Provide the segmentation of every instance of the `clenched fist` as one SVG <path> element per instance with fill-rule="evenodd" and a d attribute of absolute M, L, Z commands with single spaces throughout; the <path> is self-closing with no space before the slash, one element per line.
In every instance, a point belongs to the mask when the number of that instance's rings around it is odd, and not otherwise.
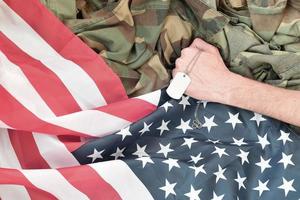
<path fill-rule="evenodd" d="M 225 65 L 218 51 L 218 49 L 200 39 L 196 39 L 190 47 L 183 49 L 181 57 L 176 60 L 176 67 L 173 72 L 173 77 L 179 71 L 187 73 L 191 79 L 191 83 L 187 89 L 186 94 L 197 99 L 205 100 L 229 105 L 249 110 L 269 116 L 294 125 L 300 127 L 300 91 L 295 91 L 279 88 L 266 84 L 258 82 L 230 72 Z M 193 58 L 197 58 L 195 63 Z M 193 63 L 190 67 L 190 63 Z"/>
<path fill-rule="evenodd" d="M 228 70 L 223 61 L 217 48 L 198 38 L 194 40 L 190 47 L 183 49 L 181 53 L 181 57 L 176 60 L 176 67 L 173 71 L 173 77 L 178 72 L 188 72 L 188 75 L 191 79 L 191 83 L 187 89 L 185 93 L 190 96 L 194 98 L 204 100 L 216 102 L 225 103 L 226 93 L 231 87 L 230 83 L 230 79 L 234 78 L 235 75 Z M 193 58 L 197 58 L 195 56 L 199 58 L 193 62 Z M 200 53 L 199 57 L 196 55 Z M 190 63 L 194 63 L 191 66 Z"/>

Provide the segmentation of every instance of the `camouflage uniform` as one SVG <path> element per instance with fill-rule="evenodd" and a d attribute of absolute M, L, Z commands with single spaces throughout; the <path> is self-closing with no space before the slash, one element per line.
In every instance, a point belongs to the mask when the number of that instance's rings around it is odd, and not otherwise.
<path fill-rule="evenodd" d="M 181 49 L 188 46 L 194 38 L 200 37 L 218 47 L 228 67 L 232 71 L 251 78 L 281 87 L 300 90 L 300 0 L 294 0 L 130 0 L 101 0 L 40 0 L 50 9 L 76 34 L 87 44 L 102 56 L 121 79 L 129 95 L 134 96 L 146 93 L 163 87 L 169 83 L 170 73 L 176 59 L 180 54 Z"/>

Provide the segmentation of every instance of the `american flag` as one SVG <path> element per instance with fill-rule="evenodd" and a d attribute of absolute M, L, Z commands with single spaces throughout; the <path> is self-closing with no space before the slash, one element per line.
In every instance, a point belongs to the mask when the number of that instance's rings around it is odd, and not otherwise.
<path fill-rule="evenodd" d="M 86 46 L 36 0 L 0 0 L 0 155 L 0 199 L 5 200 L 37 200 L 60 199 L 65 200 L 98 199 L 110 200 L 117 199 L 133 200 L 164 199 L 197 200 L 226 200 L 287 199 L 296 200 L 300 198 L 300 138 L 286 124 L 253 112 L 219 104 L 196 100 L 186 96 L 177 101 L 169 98 L 163 89 L 135 98 L 128 98 L 120 81 L 100 57 Z"/>
<path fill-rule="evenodd" d="M 221 200 L 244 199 L 300 199 L 300 178 L 298 162 L 299 162 L 299 146 L 300 138 L 285 124 L 257 113 L 219 104 L 196 100 L 185 96 L 180 100 L 171 100 L 166 96 L 165 91 L 162 91 L 160 106 L 157 110 L 143 119 L 111 135 L 88 142 L 72 153 L 82 165 L 99 162 L 99 168 L 101 172 L 103 162 L 107 162 L 107 167 L 110 171 L 121 166 L 114 166 L 124 162 L 133 172 L 149 191 L 150 195 L 141 194 L 142 188 L 135 191 L 136 186 L 129 185 L 127 189 L 131 191 L 133 195 L 127 199 L 178 199 L 195 200 L 204 199 Z M 129 180 L 122 171 L 118 176 Z M 111 174 L 108 179 L 114 179 L 116 174 Z"/>

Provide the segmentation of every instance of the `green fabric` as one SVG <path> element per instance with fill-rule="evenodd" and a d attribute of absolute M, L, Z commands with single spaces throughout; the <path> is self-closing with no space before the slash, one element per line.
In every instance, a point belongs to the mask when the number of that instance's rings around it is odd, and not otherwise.
<path fill-rule="evenodd" d="M 175 60 L 180 54 L 181 49 L 188 46 L 194 38 L 200 37 L 219 48 L 223 58 L 231 71 L 251 78 L 277 86 L 292 89 L 300 90 L 300 5 L 298 0 L 181 0 L 86 0 L 41 0 L 49 8 L 76 34 L 88 45 L 101 55 L 109 65 L 120 77 L 129 95 L 134 96 L 143 94 L 163 87 L 168 84 Z"/>
<path fill-rule="evenodd" d="M 72 19 L 76 18 L 76 13 L 77 9 L 76 8 L 76 4 L 74 0 L 40 0 L 43 4 L 47 5 L 48 8 L 57 16 L 61 19 L 63 20 Z"/>

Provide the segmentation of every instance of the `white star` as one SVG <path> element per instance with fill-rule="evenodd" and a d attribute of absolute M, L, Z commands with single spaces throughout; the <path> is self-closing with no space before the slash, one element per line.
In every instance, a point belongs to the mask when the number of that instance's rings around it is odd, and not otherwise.
<path fill-rule="evenodd" d="M 220 158 L 224 155 L 230 156 L 224 151 L 227 149 L 223 148 L 218 148 L 216 145 L 215 147 L 215 151 L 211 153 L 214 154 L 218 154 L 219 158 Z"/>
<path fill-rule="evenodd" d="M 192 160 L 191 161 L 195 163 L 193 164 L 197 164 L 201 159 L 202 161 L 203 157 L 201 157 L 201 153 L 200 153 L 196 156 L 190 156 Z"/>
<path fill-rule="evenodd" d="M 96 159 L 100 158 L 104 158 L 102 156 L 102 153 L 105 151 L 103 150 L 99 152 L 95 147 L 94 150 L 93 154 L 88 155 L 87 157 L 92 158 L 92 164 Z"/>
<path fill-rule="evenodd" d="M 179 160 L 170 158 L 168 159 L 163 161 L 163 163 L 164 163 L 168 164 L 169 168 L 169 171 L 171 171 L 173 167 L 181 168 L 180 167 L 178 163 L 178 161 Z"/>
<path fill-rule="evenodd" d="M 173 149 L 170 149 L 170 144 L 169 144 L 165 146 L 161 144 L 159 144 L 160 146 L 160 150 L 156 153 L 163 153 L 166 158 L 168 154 L 168 153 L 174 151 Z"/>
<path fill-rule="evenodd" d="M 115 157 L 115 160 L 119 158 L 120 157 L 125 157 L 123 154 L 124 149 L 125 151 L 125 146 L 123 149 L 119 149 L 119 147 L 117 147 L 117 149 L 115 153 L 114 153 L 110 155 Z"/>
<path fill-rule="evenodd" d="M 211 129 L 211 128 L 217 126 L 218 126 L 214 121 L 214 115 L 210 118 L 206 118 L 204 115 L 204 119 L 205 121 L 202 126 L 203 127 L 207 127 L 209 133 Z"/>
<path fill-rule="evenodd" d="M 131 136 L 132 135 L 130 131 L 129 130 L 130 127 L 128 126 L 127 128 L 121 129 L 119 132 L 115 133 L 122 136 L 122 142 L 124 140 L 126 136 Z"/>
<path fill-rule="evenodd" d="M 256 163 L 255 164 L 261 168 L 261 172 L 262 174 L 264 170 L 268 168 L 272 168 L 271 167 L 269 163 L 271 159 L 267 160 L 264 160 L 262 156 L 260 158 L 260 162 Z"/>
<path fill-rule="evenodd" d="M 195 138 L 183 138 L 184 140 L 184 142 L 181 146 L 187 145 L 190 150 L 192 145 L 192 144 L 197 142 L 197 141 L 193 139 Z"/>
<path fill-rule="evenodd" d="M 267 132 L 264 136 L 264 137 L 259 136 L 261 135 L 256 135 L 258 136 L 258 140 L 260 141 L 256 142 L 257 143 L 261 144 L 262 149 L 263 149 L 267 146 L 265 145 L 269 145 L 270 144 L 267 138 Z"/>
<path fill-rule="evenodd" d="M 238 184 L 239 190 L 240 190 L 242 186 L 245 190 L 246 188 L 244 184 L 244 183 L 246 179 L 246 177 L 241 177 L 238 171 L 237 174 L 237 178 L 233 180 L 235 180 Z"/>
<path fill-rule="evenodd" d="M 234 138 L 233 137 L 234 142 L 230 144 L 233 144 L 239 146 L 245 145 L 248 144 L 244 142 L 244 138 L 243 138 L 239 140 L 238 140 Z"/>
<path fill-rule="evenodd" d="M 219 140 L 214 140 L 208 139 L 207 142 L 210 142 L 214 144 L 220 143 L 221 144 Z"/>
<path fill-rule="evenodd" d="M 190 120 L 189 120 L 185 122 L 181 119 L 181 124 L 175 128 L 180 129 L 182 129 L 183 133 L 185 134 L 187 130 L 192 130 L 192 127 L 189 126 Z"/>
<path fill-rule="evenodd" d="M 241 123 L 242 125 L 242 122 L 238 119 L 239 115 L 239 113 L 238 113 L 234 115 L 232 113 L 228 112 L 229 116 L 229 119 L 224 123 L 231 123 L 234 131 L 236 124 Z"/>
<path fill-rule="evenodd" d="M 160 130 L 160 135 L 162 135 L 164 131 L 169 131 L 169 129 L 167 125 L 171 122 L 170 121 L 164 122 L 166 121 L 162 120 L 161 126 L 156 129 Z"/>
<path fill-rule="evenodd" d="M 168 111 L 169 106 L 170 107 L 174 107 L 173 106 L 171 103 L 167 102 L 165 103 L 161 106 L 160 107 L 164 108 L 167 113 Z"/>
<path fill-rule="evenodd" d="M 290 165 L 294 165 L 294 166 L 296 165 L 292 162 L 291 157 L 292 159 L 293 154 L 287 155 L 284 153 L 282 153 L 282 159 L 277 163 L 283 163 L 284 167 L 285 170 L 286 168 L 290 163 Z"/>
<path fill-rule="evenodd" d="M 216 183 L 220 180 L 218 179 L 222 179 L 227 180 L 225 176 L 224 177 L 224 173 L 226 169 L 222 169 L 220 165 L 218 165 L 218 171 L 213 174 L 216 175 Z"/>
<path fill-rule="evenodd" d="M 195 177 L 201 172 L 204 174 L 206 174 L 206 172 L 204 168 L 204 165 L 199 166 L 198 167 L 196 166 L 190 166 L 188 167 L 194 170 Z"/>
<path fill-rule="evenodd" d="M 248 156 L 249 152 L 246 152 L 240 149 L 238 150 L 240 150 L 240 154 L 236 155 L 241 158 L 242 166 L 244 163 L 245 162 L 249 163 Z"/>
<path fill-rule="evenodd" d="M 269 191 L 269 187 L 268 189 L 267 185 L 269 181 L 269 180 L 263 183 L 259 180 L 258 186 L 255 188 L 252 189 L 255 190 L 259 191 L 259 198 L 264 191 Z"/>
<path fill-rule="evenodd" d="M 254 112 L 254 116 L 249 120 L 256 121 L 257 126 L 259 127 L 260 123 L 260 122 L 265 121 L 267 120 L 261 116 L 263 115 Z"/>
<path fill-rule="evenodd" d="M 184 111 L 187 105 L 191 105 L 188 100 L 190 98 L 188 96 L 184 97 L 186 96 L 182 96 L 182 100 L 178 103 L 182 105 L 183 105 L 183 109 Z"/>
<path fill-rule="evenodd" d="M 200 199 L 199 195 L 202 190 L 203 189 L 195 190 L 192 185 L 191 188 L 190 192 L 185 194 L 185 196 L 189 197 L 190 200 L 200 200 Z"/>
<path fill-rule="evenodd" d="M 137 151 L 131 154 L 138 156 L 139 157 L 145 157 L 149 156 L 145 151 L 145 150 L 147 146 L 148 145 L 146 145 L 142 147 L 140 147 L 137 143 Z"/>
<path fill-rule="evenodd" d="M 138 132 L 141 133 L 142 136 L 145 132 L 149 132 L 150 131 L 149 127 L 150 128 L 153 123 L 152 123 L 148 125 L 146 125 L 148 124 L 144 122 L 144 125 L 143 129 L 142 129 Z"/>
<path fill-rule="evenodd" d="M 175 195 L 176 197 L 176 194 L 174 190 L 174 186 L 175 187 L 177 183 L 174 183 L 170 184 L 166 178 L 165 182 L 165 186 L 164 186 L 158 189 L 164 190 L 162 191 L 165 191 L 165 198 L 166 198 L 171 194 Z"/>
<path fill-rule="evenodd" d="M 286 141 L 294 142 L 289 138 L 290 133 L 282 131 L 283 130 L 280 130 L 281 136 L 276 140 L 279 140 L 277 141 L 282 140 L 282 141 L 285 146 Z"/>
<path fill-rule="evenodd" d="M 198 101 L 203 104 L 203 108 L 206 108 L 207 103 L 208 103 L 210 102 L 203 100 Z"/>
<path fill-rule="evenodd" d="M 285 197 L 287 196 L 290 191 L 292 191 L 296 192 L 295 188 L 293 186 L 294 179 L 290 180 L 292 181 L 287 181 L 284 177 L 283 180 L 283 184 L 277 188 L 282 189 L 283 189 L 285 193 Z"/>
<path fill-rule="evenodd" d="M 225 194 L 219 196 L 218 197 L 214 191 L 213 193 L 213 198 L 210 200 L 223 200 Z"/>
<path fill-rule="evenodd" d="M 151 163 L 154 164 L 153 159 L 152 161 L 151 157 L 142 157 L 135 159 L 143 162 L 142 163 L 143 169 L 147 163 Z"/>

